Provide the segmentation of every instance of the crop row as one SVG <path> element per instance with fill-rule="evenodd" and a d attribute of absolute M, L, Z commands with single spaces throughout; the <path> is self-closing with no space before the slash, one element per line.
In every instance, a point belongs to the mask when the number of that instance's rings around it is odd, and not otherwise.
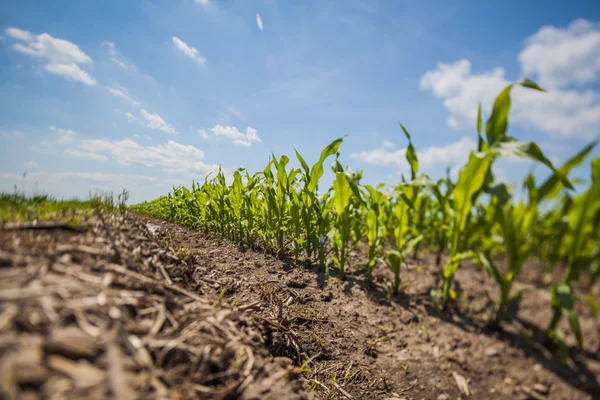
<path fill-rule="evenodd" d="M 311 167 L 296 150 L 295 155 L 302 168 L 288 168 L 289 156 L 271 157 L 265 169 L 251 175 L 245 168 L 234 171 L 232 184 L 227 184 L 223 171 L 201 184 L 193 181 L 191 189 L 179 186 L 166 196 L 133 206 L 133 210 L 171 221 L 280 256 L 289 255 L 321 266 L 329 277 L 329 266 L 337 268 L 343 280 L 348 266 L 348 255 L 358 242 L 366 239 L 369 259 L 364 268 L 368 282 L 372 282 L 374 265 L 382 263 L 393 272 L 392 292 L 397 293 L 401 282 L 401 267 L 409 255 L 432 250 L 439 265 L 445 253 L 447 261 L 440 269 L 439 285 L 431 290 L 432 299 L 439 309 L 447 309 L 454 299 L 453 279 L 463 260 L 472 259 L 489 273 L 500 289 L 493 324 L 505 319 L 508 307 L 520 294 L 513 294 L 512 287 L 527 259 L 536 258 L 549 271 L 559 264 L 565 268 L 562 282 L 550 286 L 554 316 L 547 330 L 549 336 L 564 346 L 564 334 L 557 327 L 561 318 L 566 317 L 580 347 L 583 338 L 574 306 L 578 299 L 574 288 L 584 274 L 591 285 L 598 279 L 600 268 L 600 156 L 591 161 L 591 179 L 584 189 L 575 191 L 569 176 L 571 170 L 586 160 L 596 143 L 591 143 L 557 169 L 534 142 L 521 141 L 507 134 L 511 90 L 514 85 L 508 85 L 496 98 L 491 114 L 484 126 L 479 106 L 477 121 L 478 144 L 454 182 L 449 174 L 436 182 L 419 171 L 419 161 L 408 130 L 400 124 L 408 142 L 406 158 L 410 166 L 410 175 L 393 188 L 361 184 L 362 172 L 343 167 L 339 161 L 339 150 L 344 138 L 336 139 L 323 149 L 318 160 Z M 539 184 L 531 172 L 522 183 L 527 195 L 515 196 L 513 187 L 495 179 L 494 166 L 497 160 L 503 158 L 528 158 L 550 170 L 549 178 Z M 324 162 L 334 156 L 332 167 L 335 177 L 332 186 L 324 190 L 318 186 L 324 172 Z M 544 91 L 532 81 L 522 80 L 515 84 Z M 500 253 L 507 261 L 502 269 L 492 260 Z M 592 309 L 597 310 L 596 302 L 588 296 Z"/>

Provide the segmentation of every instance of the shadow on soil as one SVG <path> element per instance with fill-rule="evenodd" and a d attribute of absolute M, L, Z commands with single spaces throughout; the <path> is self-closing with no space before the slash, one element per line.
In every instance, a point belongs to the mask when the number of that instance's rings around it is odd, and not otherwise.
<path fill-rule="evenodd" d="M 507 316 L 507 320 L 519 324 L 524 329 L 518 329 L 515 333 L 498 326 L 484 325 L 481 320 L 475 319 L 459 311 L 454 311 L 453 316 L 448 317 L 442 316 L 433 306 L 427 305 L 428 314 L 457 327 L 466 332 L 476 331 L 495 338 L 504 342 L 510 346 L 518 349 L 528 356 L 535 358 L 540 365 L 547 370 L 551 371 L 572 387 L 586 392 L 591 395 L 594 400 L 600 399 L 600 383 L 595 375 L 586 366 L 583 358 L 589 358 L 598 359 L 598 355 L 591 352 L 584 352 L 573 346 L 569 348 L 570 359 L 564 365 L 557 354 L 558 350 L 546 346 L 546 332 L 535 325 L 516 316 L 516 308 Z"/>
<path fill-rule="evenodd" d="M 600 383 L 597 378 L 585 365 L 584 358 L 600 360 L 599 354 L 588 351 L 583 352 L 575 347 L 569 348 L 570 360 L 562 364 L 557 349 L 553 349 L 546 346 L 545 331 L 530 322 L 521 319 L 517 316 L 518 304 L 514 304 L 509 310 L 506 320 L 514 322 L 520 325 L 524 328 L 515 333 L 498 326 L 493 327 L 486 323 L 459 311 L 453 311 L 454 318 L 444 316 L 433 307 L 429 293 L 431 287 L 421 293 L 408 295 L 401 293 L 391 297 L 382 282 L 375 282 L 370 285 L 364 278 L 363 269 L 355 268 L 352 272 L 347 272 L 344 281 L 344 291 L 351 291 L 355 286 L 366 292 L 370 300 L 381 306 L 389 306 L 393 301 L 414 315 L 402 323 L 419 322 L 419 317 L 411 309 L 413 305 L 425 305 L 428 315 L 435 317 L 446 323 L 454 325 L 464 331 L 471 332 L 475 331 L 502 341 L 510 346 L 518 349 L 528 356 L 533 358 L 548 371 L 552 371 L 558 377 L 573 388 L 582 390 L 591 395 L 594 400 L 600 400 Z M 328 283 L 325 279 L 325 271 L 311 265 L 303 265 L 304 270 L 315 275 L 317 286 L 323 290 L 327 288 Z M 340 279 L 339 269 L 330 268 L 330 278 Z M 291 259 L 284 260 L 288 268 L 294 268 L 295 262 Z M 455 281 L 455 287 L 458 293 L 462 291 L 459 282 Z"/>

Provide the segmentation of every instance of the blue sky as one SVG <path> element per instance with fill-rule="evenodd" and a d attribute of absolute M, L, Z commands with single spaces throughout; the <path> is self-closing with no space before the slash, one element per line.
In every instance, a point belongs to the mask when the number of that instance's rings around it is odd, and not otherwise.
<path fill-rule="evenodd" d="M 524 140 L 536 140 L 554 161 L 559 163 L 600 135 L 600 9 L 595 1 L 524 2 L 343 0 L 338 1 L 224 0 L 108 0 L 104 2 L 3 0 L 0 9 L 0 190 L 12 190 L 26 171 L 26 190 L 38 189 L 58 196 L 86 196 L 91 189 L 130 190 L 133 202 L 152 198 L 169 191 L 173 185 L 190 184 L 222 165 L 229 172 L 242 165 L 254 171 L 263 169 L 271 153 L 293 155 L 294 147 L 310 162 L 317 158 L 321 148 L 345 134 L 341 160 L 355 169 L 364 169 L 365 183 L 396 183 L 407 166 L 403 155 L 406 142 L 396 122 L 400 121 L 410 130 L 425 173 L 439 178 L 449 164 L 454 169 L 464 161 L 476 138 L 474 114 L 480 100 L 488 111 L 496 94 L 508 83 L 525 76 L 538 81 L 549 93 L 515 90 L 510 134 Z M 531 165 L 520 160 L 503 160 L 497 165 L 500 178 L 514 182 L 521 178 Z M 257 28 L 256 12 L 263 18 L 264 30 Z M 589 162 L 577 173 L 589 175 Z"/>

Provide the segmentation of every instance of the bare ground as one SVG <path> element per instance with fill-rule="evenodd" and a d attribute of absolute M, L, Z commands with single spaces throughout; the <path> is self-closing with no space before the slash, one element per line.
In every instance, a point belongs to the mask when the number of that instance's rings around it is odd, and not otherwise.
<path fill-rule="evenodd" d="M 377 268 L 375 286 L 367 290 L 362 274 L 350 275 L 345 282 L 333 277 L 326 283 L 322 270 L 297 265 L 177 226 L 138 215 L 89 219 L 86 232 L 49 230 L 0 232 L 0 384 L 7 396 L 18 398 L 125 398 L 420 399 L 593 399 L 600 398 L 600 330 L 586 304 L 578 304 L 585 341 L 585 353 L 571 348 L 571 358 L 563 366 L 557 354 L 540 344 L 551 315 L 547 290 L 538 289 L 534 278 L 514 285 L 524 292 L 511 322 L 503 323 L 500 330 L 487 329 L 492 299 L 497 299 L 496 287 L 477 266 L 465 264 L 457 274 L 458 305 L 451 315 L 441 316 L 431 306 L 428 291 L 436 281 L 439 270 L 428 256 L 409 262 L 402 272 L 402 294 L 389 297 L 385 284 L 389 272 Z M 351 262 L 356 267 L 365 264 L 365 252 L 360 248 L 352 253 Z M 539 267 L 530 265 L 524 276 L 538 276 Z"/>

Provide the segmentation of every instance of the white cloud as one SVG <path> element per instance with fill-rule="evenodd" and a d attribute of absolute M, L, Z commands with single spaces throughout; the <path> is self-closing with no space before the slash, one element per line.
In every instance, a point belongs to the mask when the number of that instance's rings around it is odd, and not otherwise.
<path fill-rule="evenodd" d="M 87 85 L 92 86 L 96 85 L 96 80 L 87 72 L 81 69 L 77 64 L 72 63 L 70 64 L 48 64 L 44 67 L 47 71 L 56 75 L 63 76 L 68 80 L 81 82 Z"/>
<path fill-rule="evenodd" d="M 29 167 L 34 168 L 38 166 L 38 163 L 34 161 L 27 161 L 29 162 L 24 162 L 24 166 L 27 167 Z"/>
<path fill-rule="evenodd" d="M 155 168 L 174 173 L 183 174 L 189 177 L 203 176 L 218 169 L 218 166 L 203 163 L 205 156 L 203 151 L 191 145 L 186 145 L 170 140 L 165 144 L 153 146 L 144 146 L 130 139 L 125 139 L 117 141 L 108 139 L 83 140 L 77 148 L 69 149 L 67 154 L 75 156 L 85 153 L 92 153 L 99 157 L 111 158 L 115 160 L 121 165 L 127 166 L 132 165 L 140 165 L 150 168 Z"/>
<path fill-rule="evenodd" d="M 422 89 L 431 89 L 436 96 L 444 99 L 444 106 L 451 112 L 448 121 L 448 125 L 455 128 L 467 126 L 475 126 L 478 102 L 482 102 L 485 110 L 489 109 L 495 97 L 508 83 L 504 78 L 504 72 L 503 68 L 497 68 L 488 73 L 476 74 L 471 74 L 471 65 L 468 60 L 463 59 L 453 64 L 440 63 L 437 70 L 427 72 L 421 77 L 420 85 Z"/>
<path fill-rule="evenodd" d="M 383 144 L 385 148 L 388 148 L 393 149 L 395 147 L 393 143 L 390 141 L 385 140 Z"/>
<path fill-rule="evenodd" d="M 510 121 L 545 131 L 552 134 L 568 138 L 595 138 L 600 132 L 600 93 L 590 89 L 574 89 L 573 87 L 595 82 L 600 72 L 600 27 L 585 20 L 576 20 L 564 29 L 551 26 L 544 26 L 524 41 L 524 47 L 519 56 L 522 74 L 538 81 L 549 92 L 543 93 L 518 87 L 513 90 Z M 438 97 L 443 99 L 443 104 L 450 112 L 447 125 L 456 128 L 475 125 L 477 106 L 481 101 L 484 112 L 489 111 L 497 94 L 509 83 L 503 68 L 495 68 L 489 71 L 473 72 L 469 60 L 463 59 L 451 64 L 439 63 L 437 69 L 426 73 L 422 76 L 420 84 L 422 89 L 429 89 Z"/>
<path fill-rule="evenodd" d="M 183 179 L 163 178 L 154 176 L 131 174 L 90 173 L 82 172 L 55 172 L 39 171 L 37 172 L 28 172 L 27 177 L 29 180 L 50 183 L 62 182 L 76 180 L 85 180 L 95 182 L 107 183 L 120 188 L 130 188 L 133 181 L 139 181 L 155 183 L 181 184 Z M 0 181 L 7 181 L 12 182 L 22 180 L 22 174 L 6 172 L 0 172 Z"/>
<path fill-rule="evenodd" d="M 204 7 L 210 6 L 211 0 L 195 0 L 195 3 L 200 5 Z"/>
<path fill-rule="evenodd" d="M 219 137 L 219 136 L 228 138 L 232 140 L 232 144 L 245 147 L 251 147 L 254 143 L 262 141 L 257 134 L 257 130 L 251 127 L 247 127 L 245 133 L 239 131 L 237 127 L 233 126 L 226 126 L 216 125 L 209 130 L 213 135 Z M 202 129 L 199 132 L 200 136 L 205 139 L 208 138 L 208 132 Z"/>
<path fill-rule="evenodd" d="M 461 164 L 466 161 L 471 150 L 475 150 L 477 147 L 477 143 L 469 137 L 462 137 L 459 141 L 443 146 L 432 146 L 422 151 L 417 151 L 419 162 L 419 164 L 425 167 L 440 165 L 444 166 Z"/>
<path fill-rule="evenodd" d="M 19 131 L 10 131 L 12 132 L 4 131 L 0 131 L 0 137 L 4 138 L 5 139 L 22 138 L 25 136 L 23 132 Z"/>
<path fill-rule="evenodd" d="M 54 126 L 49 126 L 49 129 L 56 134 L 57 134 L 56 141 L 59 145 L 66 145 L 71 144 L 77 135 L 77 134 L 74 130 L 68 129 L 58 128 Z"/>
<path fill-rule="evenodd" d="M 188 46 L 189 45 L 177 37 L 173 36 L 172 39 L 173 42 L 179 51 L 185 55 L 193 59 L 200 64 L 205 64 L 207 60 L 205 57 L 201 56 L 196 48 Z"/>
<path fill-rule="evenodd" d="M 31 147 L 32 150 L 37 152 L 44 153 L 51 153 L 53 150 L 53 144 L 49 141 L 45 140 L 41 140 L 38 144 Z"/>
<path fill-rule="evenodd" d="M 394 165 L 400 167 L 404 167 L 408 165 L 405 158 L 406 152 L 406 148 L 395 150 L 389 150 L 382 148 L 377 148 L 372 150 L 366 150 L 356 153 L 351 153 L 350 158 L 359 160 L 369 164 L 382 166 L 389 165 Z"/>
<path fill-rule="evenodd" d="M 238 118 L 243 120 L 244 119 L 242 113 L 235 107 L 231 105 L 228 105 L 225 110 L 232 114 Z"/>
<path fill-rule="evenodd" d="M 11 37 L 26 43 L 16 43 L 13 48 L 22 53 L 48 59 L 51 63 L 60 64 L 92 64 L 92 59 L 87 55 L 75 44 L 66 40 L 54 37 L 46 33 L 44 33 L 34 36 L 29 32 Z"/>
<path fill-rule="evenodd" d="M 148 112 L 144 109 L 141 110 L 141 115 L 144 121 L 146 126 L 152 129 L 156 129 L 161 130 L 169 134 L 173 134 L 174 135 L 178 134 L 174 127 L 166 122 L 159 114 L 152 114 Z"/>
<path fill-rule="evenodd" d="M 140 107 L 140 102 L 137 100 L 133 99 L 129 92 L 125 87 L 121 86 L 106 86 L 106 90 L 112 95 L 116 97 L 118 97 L 128 102 L 135 107 Z"/>
<path fill-rule="evenodd" d="M 554 89 L 560 88 L 574 84 L 579 85 L 591 83 L 597 80 L 600 69 L 600 29 L 587 20 L 580 19 L 574 21 L 565 29 L 558 28 L 551 26 L 544 26 L 525 40 L 526 46 L 519 55 L 519 59 L 524 75 L 536 74 L 542 87 Z"/>
<path fill-rule="evenodd" d="M 232 144 L 248 148 L 252 146 L 252 144 L 251 142 L 239 139 L 236 139 L 232 141 Z"/>
<path fill-rule="evenodd" d="M 129 122 L 133 122 L 137 121 L 137 119 L 133 114 L 129 112 L 125 112 L 124 114 Z"/>
<path fill-rule="evenodd" d="M 440 166 L 444 167 L 449 166 L 458 166 L 465 162 L 468 158 L 469 151 L 476 149 L 477 145 L 475 141 L 469 137 L 464 137 L 457 141 L 443 146 L 431 146 L 421 151 L 417 150 L 417 155 L 419 162 L 420 169 L 427 169 Z M 350 154 L 350 158 L 360 160 L 368 164 L 383 166 L 395 166 L 402 169 L 410 167 L 406 159 L 406 148 L 399 149 L 395 150 L 383 148 L 372 149 Z"/>
<path fill-rule="evenodd" d="M 25 54 L 46 59 L 49 63 L 44 67 L 48 72 L 62 76 L 71 81 L 77 81 L 92 86 L 96 84 L 95 79 L 87 72 L 80 68 L 81 65 L 88 65 L 92 63 L 92 59 L 86 54 L 75 44 L 69 41 L 54 37 L 47 33 L 36 35 L 30 32 L 14 27 L 8 27 L 5 32 L 8 36 L 17 41 L 13 46 L 14 50 L 19 52 Z"/>
<path fill-rule="evenodd" d="M 106 88 L 109 93 L 130 103 L 131 105 L 140 110 L 140 116 L 138 119 L 132 112 L 122 112 L 115 109 L 114 111 L 121 113 L 127 118 L 128 122 L 134 122 L 139 121 L 142 125 L 152 129 L 156 129 L 174 135 L 178 135 L 177 130 L 163 119 L 158 113 L 153 114 L 144 109 L 139 101 L 134 99 L 126 88 L 122 86 L 107 86 Z"/>
<path fill-rule="evenodd" d="M 544 93 L 516 86 L 512 93 L 513 106 L 511 110 L 510 121 L 547 131 L 552 134 L 568 137 L 594 138 L 600 130 L 600 96 L 591 90 L 581 91 L 569 90 L 551 91 Z M 443 100 L 443 104 L 451 112 L 447 124 L 454 128 L 461 128 L 475 125 L 478 104 L 481 102 L 484 112 L 489 111 L 497 94 L 509 83 L 502 68 L 496 68 L 489 72 L 472 73 L 470 61 L 464 59 L 452 64 L 439 64 L 437 69 L 424 74 L 420 83 L 422 89 L 430 89 L 435 95 Z"/>
<path fill-rule="evenodd" d="M 25 31 L 14 27 L 10 27 L 6 29 L 6 34 L 11 37 L 18 40 L 25 41 L 29 42 L 34 40 L 34 36 L 31 32 Z"/>
<path fill-rule="evenodd" d="M 107 160 L 108 158 L 103 154 L 99 154 L 94 152 L 88 151 L 84 151 L 76 149 L 68 148 L 69 149 L 65 149 L 65 154 L 72 157 L 96 160 Z"/>
<path fill-rule="evenodd" d="M 131 101 L 131 100 L 129 96 L 128 91 L 126 88 L 122 87 L 115 88 L 107 86 L 106 88 L 109 93 L 117 97 L 119 97 L 129 101 Z"/>
<path fill-rule="evenodd" d="M 100 43 L 102 47 L 106 47 L 111 57 L 111 60 L 121 67 L 127 69 L 134 71 L 138 71 L 134 64 L 127 61 L 122 57 L 121 53 L 117 50 L 114 42 L 104 41 Z"/>

